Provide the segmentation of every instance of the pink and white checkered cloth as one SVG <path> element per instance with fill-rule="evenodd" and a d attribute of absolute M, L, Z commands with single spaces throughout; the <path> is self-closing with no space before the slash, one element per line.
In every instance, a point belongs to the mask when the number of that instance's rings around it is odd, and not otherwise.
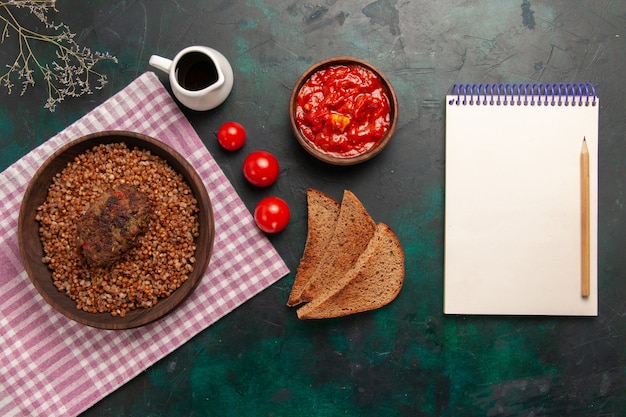
<path fill-rule="evenodd" d="M 0 342 L 0 416 L 60 416 L 77 415 L 183 344 L 195 335 L 288 273 L 287 267 L 266 237 L 255 225 L 251 215 L 188 121 L 155 75 L 149 71 L 88 114 L 25 156 L 2 173 L 0 179 Z M 19 208 L 27 183 L 41 163 L 60 146 L 87 133 L 115 129 L 136 131 L 160 139 L 181 153 L 197 171 L 207 187 L 215 215 L 215 233 L 214 250 L 207 273 L 193 294 L 175 311 L 159 321 L 137 329 L 114 331 L 96 329 L 73 322 L 50 307 L 31 284 L 22 266 L 17 241 L 17 225 Z"/>

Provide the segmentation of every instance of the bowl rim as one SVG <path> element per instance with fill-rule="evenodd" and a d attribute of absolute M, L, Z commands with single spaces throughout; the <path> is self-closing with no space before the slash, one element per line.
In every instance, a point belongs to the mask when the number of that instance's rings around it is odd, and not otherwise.
<path fill-rule="evenodd" d="M 365 60 L 351 56 L 344 55 L 331 57 L 319 61 L 312 65 L 302 73 L 295 83 L 290 96 L 289 105 L 289 113 L 291 129 L 299 144 L 310 154 L 316 158 L 324 162 L 335 165 L 352 165 L 364 162 L 372 158 L 381 152 L 386 146 L 395 132 L 398 120 L 398 101 L 396 92 L 389 78 L 376 66 Z M 390 125 L 385 135 L 374 146 L 364 153 L 350 157 L 342 157 L 326 153 L 319 150 L 310 143 L 301 132 L 295 119 L 295 109 L 297 96 L 303 84 L 309 79 L 311 75 L 320 70 L 333 65 L 340 65 L 342 64 L 354 64 L 362 66 L 373 72 L 378 77 L 382 80 L 390 102 Z"/>
<path fill-rule="evenodd" d="M 161 141 L 150 136 L 135 132 L 122 130 L 107 130 L 84 135 L 65 144 L 52 153 L 36 171 L 28 184 L 21 203 L 18 219 L 18 244 L 23 265 L 32 284 L 48 304 L 69 319 L 94 328 L 113 330 L 123 330 L 143 326 L 165 317 L 181 305 L 194 291 L 202 279 L 210 262 L 213 249 L 215 226 L 213 210 L 206 187 L 200 176 L 184 157 L 170 146 Z M 187 280 L 169 296 L 161 300 L 154 306 L 146 309 L 140 308 L 128 312 L 125 317 L 113 317 L 110 312 L 92 313 L 77 309 L 75 302 L 55 287 L 51 278 L 51 272 L 41 260 L 43 253 L 43 246 L 38 231 L 31 244 L 26 244 L 25 233 L 33 230 L 34 224 L 39 225 L 35 217 L 37 207 L 46 199 L 53 176 L 64 168 L 76 156 L 100 144 L 121 143 L 125 143 L 129 149 L 136 147 L 149 151 L 165 160 L 177 173 L 181 174 L 193 193 L 199 207 L 198 220 L 200 224 L 200 234 L 195 240 L 196 246 L 194 270 L 190 273 Z M 204 246 L 204 253 L 197 252 Z M 44 187 L 40 186 L 40 179 L 44 182 Z M 48 272 L 44 274 L 42 264 Z"/>

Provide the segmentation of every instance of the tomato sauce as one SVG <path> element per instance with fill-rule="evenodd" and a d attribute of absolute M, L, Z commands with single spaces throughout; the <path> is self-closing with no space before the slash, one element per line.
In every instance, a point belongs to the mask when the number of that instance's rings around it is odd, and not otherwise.
<path fill-rule="evenodd" d="M 350 157 L 360 155 L 373 147 L 383 137 L 390 127 L 390 100 L 380 77 L 368 69 L 357 64 L 331 65 L 314 73 L 303 85 L 297 95 L 295 116 L 299 129 L 311 144 L 322 152 L 342 157 Z"/>

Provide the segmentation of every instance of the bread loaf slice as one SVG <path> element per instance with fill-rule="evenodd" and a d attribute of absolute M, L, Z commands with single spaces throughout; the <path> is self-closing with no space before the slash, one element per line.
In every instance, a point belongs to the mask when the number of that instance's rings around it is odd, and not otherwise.
<path fill-rule="evenodd" d="M 379 223 L 373 236 L 366 248 L 355 264 L 340 280 L 344 285 L 332 292 L 327 292 L 297 310 L 297 314 L 300 319 L 317 319 L 338 317 L 376 309 L 387 304 L 396 298 L 403 284 L 404 276 L 404 254 L 400 243 L 394 232 L 385 224 Z"/>
<path fill-rule="evenodd" d="M 324 252 L 323 256 L 318 263 L 317 267 L 302 291 L 301 301 L 308 302 L 320 297 L 324 297 L 335 292 L 346 283 L 340 279 L 355 265 L 357 260 L 366 248 L 376 229 L 376 224 L 356 196 L 346 189 L 343 196 L 336 226 L 332 237 Z"/>
<path fill-rule="evenodd" d="M 314 273 L 320 261 L 326 252 L 326 248 L 331 240 L 333 236 L 338 219 L 340 210 L 340 202 L 320 191 L 308 188 L 307 193 L 308 217 L 308 231 L 304 251 L 298 267 L 294 281 L 287 304 L 287 306 L 295 306 L 303 302 L 301 296 L 304 288 Z"/>

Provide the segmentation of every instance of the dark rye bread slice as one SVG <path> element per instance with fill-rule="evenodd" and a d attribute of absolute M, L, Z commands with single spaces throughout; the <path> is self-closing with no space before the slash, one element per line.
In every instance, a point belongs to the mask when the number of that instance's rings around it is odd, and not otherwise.
<path fill-rule="evenodd" d="M 288 301 L 286 306 L 295 306 L 303 302 L 301 298 L 302 292 L 304 288 L 314 273 L 320 260 L 322 259 L 326 248 L 333 236 L 339 215 L 340 209 L 340 202 L 320 191 L 308 188 L 307 193 L 308 217 L 308 231 L 304 251 L 298 267 L 294 281 Z"/>
<path fill-rule="evenodd" d="M 334 292 L 325 294 L 298 309 L 297 314 L 300 319 L 318 319 L 338 317 L 379 308 L 389 303 L 396 298 L 403 284 L 404 276 L 404 254 L 400 243 L 394 232 L 385 224 L 379 222 L 374 235 L 367 247 L 354 266 L 340 280 L 344 285 Z"/>
<path fill-rule="evenodd" d="M 340 279 L 347 271 L 351 269 L 366 248 L 376 229 L 376 224 L 356 196 L 350 190 L 345 190 L 342 200 L 338 220 L 332 238 L 326 248 L 324 254 L 312 276 L 303 290 L 301 298 L 304 302 L 308 302 L 318 297 L 334 292 L 342 286 Z"/>

